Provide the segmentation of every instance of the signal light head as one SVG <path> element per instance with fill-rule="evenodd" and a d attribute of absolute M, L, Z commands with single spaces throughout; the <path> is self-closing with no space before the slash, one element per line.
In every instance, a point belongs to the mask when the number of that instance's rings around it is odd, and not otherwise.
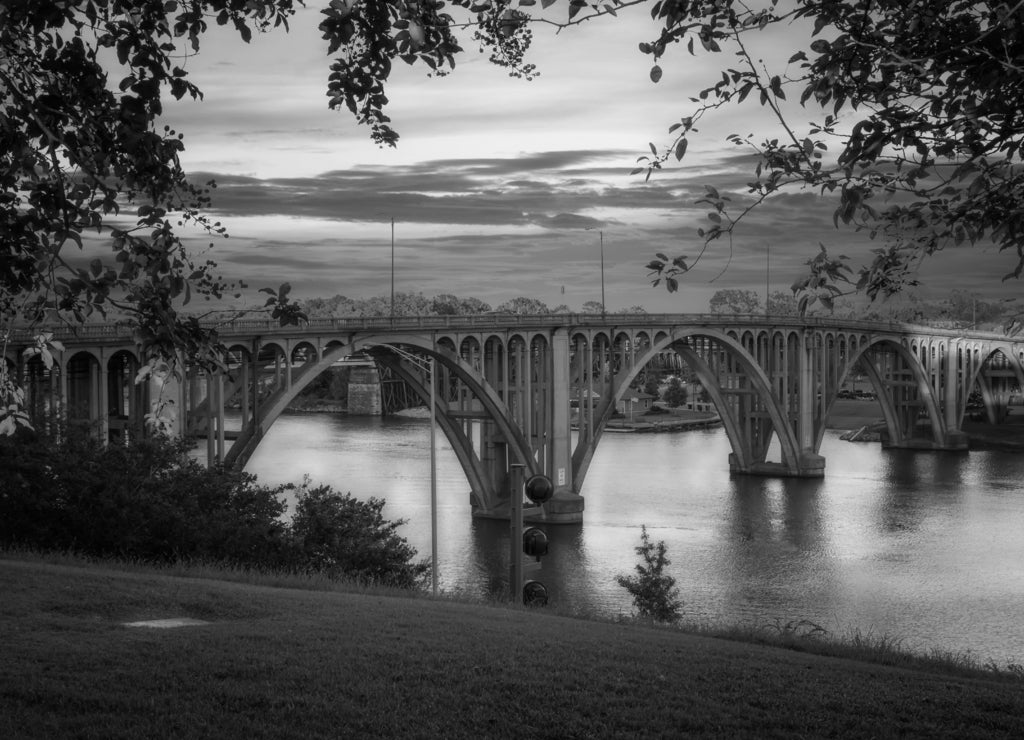
<path fill-rule="evenodd" d="M 530 580 L 524 584 L 522 593 L 524 606 L 546 606 L 548 602 L 548 593 L 546 588 L 541 582 Z"/>
<path fill-rule="evenodd" d="M 531 527 L 523 532 L 523 551 L 527 556 L 539 558 L 548 553 L 548 539 L 545 533 L 540 529 L 535 527 Z"/>
<path fill-rule="evenodd" d="M 526 482 L 525 487 L 525 494 L 528 499 L 535 504 L 543 504 L 552 498 L 554 491 L 554 487 L 550 479 L 546 476 L 540 474 L 531 476 Z"/>

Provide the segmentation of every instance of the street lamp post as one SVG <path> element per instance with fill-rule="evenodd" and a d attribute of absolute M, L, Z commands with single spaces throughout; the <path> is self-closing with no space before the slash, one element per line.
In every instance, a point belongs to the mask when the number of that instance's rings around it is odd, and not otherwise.
<path fill-rule="evenodd" d="M 599 230 L 600 256 L 600 268 L 601 290 L 601 300 L 602 316 L 604 316 L 606 312 L 605 293 L 604 258 L 603 230 Z M 585 227 L 585 230 L 591 230 L 595 227 Z"/>
<path fill-rule="evenodd" d="M 390 305 L 390 317 L 393 322 L 394 316 L 395 284 L 395 262 L 394 239 L 394 219 L 392 216 L 391 221 L 391 282 Z"/>

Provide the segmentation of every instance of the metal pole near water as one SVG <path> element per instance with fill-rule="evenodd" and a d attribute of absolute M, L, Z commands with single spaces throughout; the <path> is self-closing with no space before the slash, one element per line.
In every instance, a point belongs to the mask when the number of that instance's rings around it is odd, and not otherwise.
<path fill-rule="evenodd" d="M 437 477 L 436 454 L 436 380 L 435 376 L 436 360 L 432 355 L 429 359 L 428 373 L 430 385 L 429 403 L 430 407 L 430 472 L 431 476 L 430 487 L 431 533 L 431 569 L 432 591 L 435 598 L 438 594 L 437 509 Z"/>

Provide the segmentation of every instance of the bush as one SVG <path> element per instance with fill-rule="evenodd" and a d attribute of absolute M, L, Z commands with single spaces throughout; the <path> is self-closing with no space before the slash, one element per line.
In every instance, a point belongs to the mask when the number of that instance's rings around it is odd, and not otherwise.
<path fill-rule="evenodd" d="M 30 433 L 0 440 L 0 544 L 74 551 L 91 556 L 133 557 L 156 561 L 195 558 L 243 563 L 281 561 L 284 524 L 279 518 L 285 509 L 280 496 L 284 488 L 259 487 L 253 475 L 216 468 L 208 470 L 187 456 L 186 442 L 147 438 L 127 445 L 101 445 L 93 438 L 82 433 L 65 435 L 60 442 Z"/>
<path fill-rule="evenodd" d="M 381 515 L 385 503 L 382 499 L 372 498 L 365 502 L 334 491 L 328 486 L 304 487 L 300 489 L 290 532 L 294 561 L 300 566 L 330 575 L 353 578 L 361 582 L 409 588 L 423 585 L 430 564 L 425 562 L 413 563 L 416 552 L 396 531 L 406 520 L 388 521 Z"/>
<path fill-rule="evenodd" d="M 405 587 L 421 584 L 428 565 L 411 563 L 416 551 L 395 531 L 403 522 L 389 522 L 382 517 L 383 500 L 362 502 L 324 486 L 309 490 L 303 484 L 292 525 L 281 520 L 286 507 L 282 495 L 295 485 L 268 487 L 259 485 L 254 475 L 217 466 L 209 469 L 189 457 L 187 442 L 148 438 L 125 445 L 102 445 L 86 434 L 65 434 L 59 441 L 21 429 L 15 436 L 0 437 L 0 546 L 76 552 L 87 556 L 132 558 L 162 562 L 192 559 L 266 568 L 287 568 Z"/>
<path fill-rule="evenodd" d="M 637 576 L 617 576 L 616 582 L 627 590 L 633 597 L 633 602 L 638 618 L 659 622 L 676 623 L 681 617 L 682 602 L 678 598 L 678 591 L 675 587 L 675 579 L 664 573 L 664 568 L 671 563 L 666 556 L 666 547 L 664 541 L 659 541 L 656 545 L 651 542 L 645 526 L 642 525 L 641 544 L 635 548 L 636 553 L 643 559 L 643 563 L 635 566 Z"/>

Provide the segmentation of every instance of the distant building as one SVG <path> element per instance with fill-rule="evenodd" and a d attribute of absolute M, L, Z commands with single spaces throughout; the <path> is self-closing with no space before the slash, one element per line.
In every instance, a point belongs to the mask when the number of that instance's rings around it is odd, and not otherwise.
<path fill-rule="evenodd" d="M 643 391 L 630 388 L 618 402 L 615 410 L 627 417 L 633 414 L 642 414 L 651 408 L 657 396 L 647 393 Z"/>
<path fill-rule="evenodd" d="M 581 398 L 584 406 L 589 402 L 590 406 L 595 407 L 600 403 L 601 397 L 598 393 L 586 389 L 581 392 L 577 390 L 571 391 L 570 406 L 573 409 L 578 409 L 581 404 Z"/>

